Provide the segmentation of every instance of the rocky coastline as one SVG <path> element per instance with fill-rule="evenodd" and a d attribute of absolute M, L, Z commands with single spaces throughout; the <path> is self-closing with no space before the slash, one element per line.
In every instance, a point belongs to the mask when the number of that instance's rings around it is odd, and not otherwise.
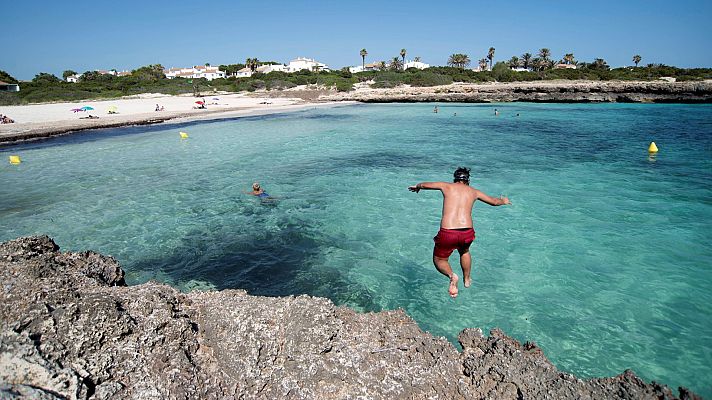
<path fill-rule="evenodd" d="M 20 238 L 0 244 L 0 398 L 67 399 L 237 399 L 431 399 L 609 399 L 696 399 L 700 397 L 682 387 L 674 394 L 669 387 L 655 382 L 647 383 L 628 370 L 614 377 L 584 380 L 557 370 L 534 343 L 521 344 L 495 328 L 487 338 L 479 329 L 464 329 L 459 335 L 462 352 L 446 340 L 422 331 L 402 310 L 363 314 L 337 306 L 327 299 L 304 296 L 279 298 L 250 296 L 243 290 L 231 290 L 183 293 L 166 285 L 153 282 L 127 287 L 122 269 L 114 258 L 91 252 L 62 252 L 48 236 Z"/>
<path fill-rule="evenodd" d="M 690 82 L 676 82 L 654 81 L 649 82 L 631 81 L 541 81 L 535 82 L 469 84 L 457 83 L 446 86 L 422 87 L 409 87 L 405 86 L 385 89 L 364 88 L 351 92 L 338 93 L 320 98 L 329 101 L 341 101 L 346 100 L 370 103 L 408 102 L 453 102 L 476 103 L 505 102 L 546 102 L 569 103 L 619 102 L 630 103 L 712 103 L 712 81 Z"/>

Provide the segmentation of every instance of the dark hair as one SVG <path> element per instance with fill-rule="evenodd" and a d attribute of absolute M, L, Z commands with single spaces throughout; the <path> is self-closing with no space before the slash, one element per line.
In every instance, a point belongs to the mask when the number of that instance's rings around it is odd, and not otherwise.
<path fill-rule="evenodd" d="M 464 182 L 469 184 L 470 178 L 470 169 L 465 167 L 460 167 L 455 170 L 455 171 L 453 175 L 454 177 L 454 182 Z"/>

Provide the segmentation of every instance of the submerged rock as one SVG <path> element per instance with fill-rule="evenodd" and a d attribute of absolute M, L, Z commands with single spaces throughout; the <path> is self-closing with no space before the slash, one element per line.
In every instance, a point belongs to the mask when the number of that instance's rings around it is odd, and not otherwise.
<path fill-rule="evenodd" d="M 144 399 L 220 399 L 224 398 L 285 399 L 412 399 L 511 399 L 566 398 L 676 399 L 668 386 L 646 383 L 629 370 L 615 377 L 583 380 L 557 370 L 534 343 L 521 344 L 495 328 L 486 338 L 479 329 L 466 329 L 458 336 L 463 349 L 460 353 L 450 342 L 422 331 L 402 310 L 362 314 L 316 297 L 257 297 L 240 290 L 183 293 L 166 285 L 153 282 L 129 287 L 125 284 L 123 272 L 115 259 L 91 252 L 63 253 L 48 236 L 23 238 L 0 244 L 0 398 L 75 399 L 137 398 Z M 680 387 L 679 398 L 692 399 L 699 397 Z"/>

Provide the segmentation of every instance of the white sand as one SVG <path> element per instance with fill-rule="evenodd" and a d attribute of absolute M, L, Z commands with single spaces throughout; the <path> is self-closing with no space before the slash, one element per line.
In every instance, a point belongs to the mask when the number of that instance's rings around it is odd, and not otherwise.
<path fill-rule="evenodd" d="M 199 115 L 203 110 L 194 110 L 193 107 L 199 106 L 194 102 L 202 100 L 191 95 L 169 96 L 158 94 L 143 94 L 135 96 L 113 100 L 95 100 L 67 103 L 58 103 L 12 106 L 0 106 L 0 114 L 9 115 L 17 124 L 44 122 L 77 120 L 90 114 L 102 118 L 109 118 L 151 113 L 157 116 L 167 112 L 193 112 Z M 246 97 L 242 94 L 228 94 L 226 95 L 214 95 L 204 96 L 208 110 L 227 110 L 239 107 L 260 108 L 267 108 L 272 105 L 258 104 L 262 102 L 271 102 L 273 106 L 295 104 L 301 101 L 297 99 L 276 98 L 272 99 L 264 98 Z M 95 109 L 84 112 L 73 112 L 69 110 L 83 107 L 89 106 Z M 118 114 L 108 114 L 109 106 L 115 106 Z M 165 107 L 165 112 L 155 112 L 156 104 Z"/>
<path fill-rule="evenodd" d="M 335 103 L 312 103 L 296 98 L 283 98 L 249 97 L 244 94 L 213 94 L 198 98 L 188 95 L 170 96 L 158 94 L 144 94 L 113 100 L 95 100 L 67 103 L 53 103 L 13 106 L 0 106 L 0 114 L 7 115 L 16 122 L 12 124 L 0 124 L 0 143 L 39 138 L 81 130 L 134 124 L 159 122 L 166 123 L 184 122 L 188 120 L 207 119 L 285 112 L 311 107 L 332 105 Z M 74 112 L 70 110 L 88 105 L 94 109 L 82 112 Z M 196 102 L 204 99 L 208 109 L 196 109 Z M 114 107 L 119 114 L 109 114 L 110 107 Z M 157 105 L 164 107 L 164 111 L 154 111 Z M 83 119 L 89 115 L 98 116 L 98 119 Z"/>

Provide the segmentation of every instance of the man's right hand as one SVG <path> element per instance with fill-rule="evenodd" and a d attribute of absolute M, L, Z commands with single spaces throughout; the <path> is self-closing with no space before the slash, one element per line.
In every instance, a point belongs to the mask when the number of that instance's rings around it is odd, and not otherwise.
<path fill-rule="evenodd" d="M 507 198 L 509 197 L 500 196 L 500 198 L 503 202 L 503 205 L 511 205 L 511 203 L 509 199 Z"/>
<path fill-rule="evenodd" d="M 418 193 L 420 189 L 421 188 L 417 185 L 413 186 L 409 186 L 408 189 L 413 192 Z"/>

